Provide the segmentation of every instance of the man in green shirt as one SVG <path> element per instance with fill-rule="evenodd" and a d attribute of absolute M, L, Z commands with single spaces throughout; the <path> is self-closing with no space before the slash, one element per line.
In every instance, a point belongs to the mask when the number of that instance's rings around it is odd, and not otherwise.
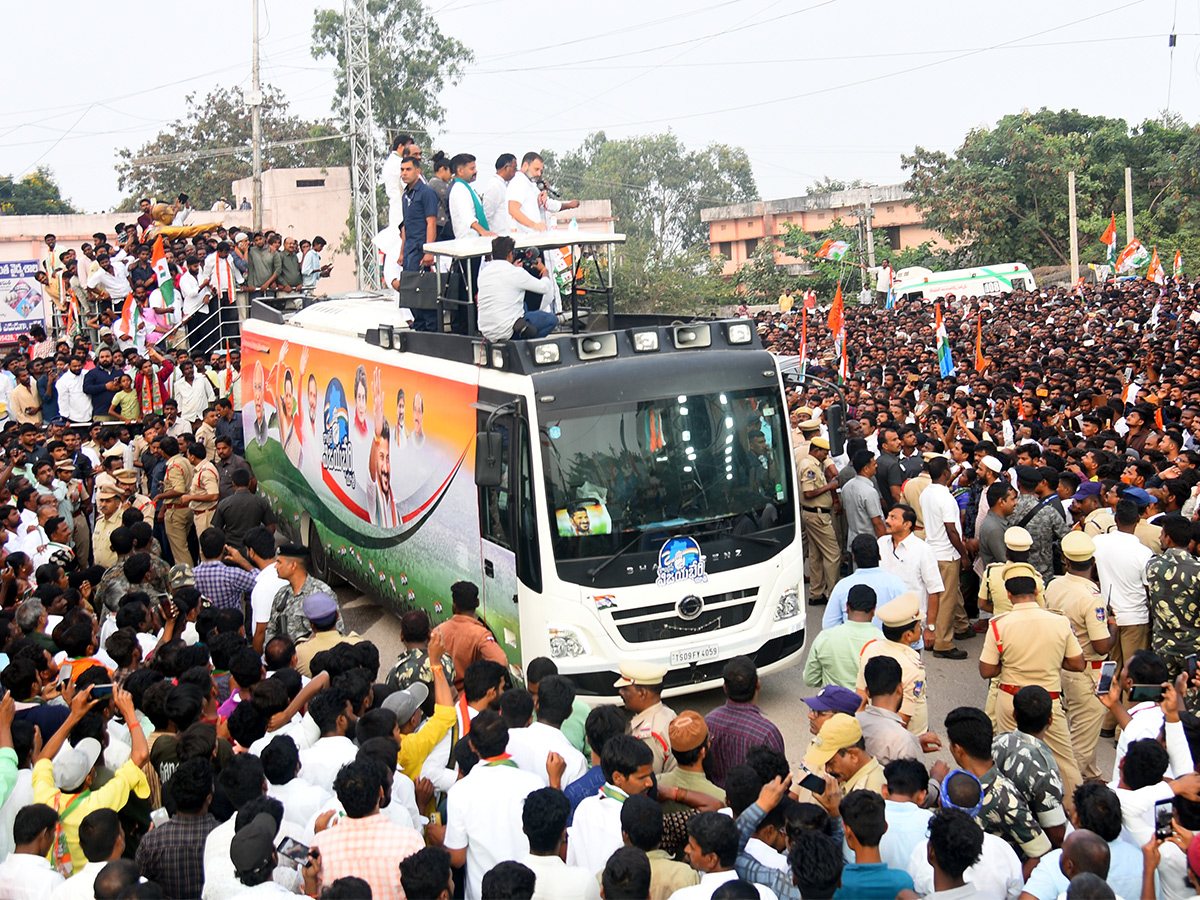
<path fill-rule="evenodd" d="M 876 604 L 875 590 L 866 585 L 854 585 L 849 592 L 847 600 L 847 621 L 820 633 L 813 642 L 803 673 L 804 683 L 815 688 L 834 684 L 854 690 L 856 686 L 860 655 L 863 647 L 872 640 L 883 640 L 883 634 L 872 622 Z"/>
<path fill-rule="evenodd" d="M 272 296 L 277 281 L 281 273 L 282 259 L 279 251 L 279 237 L 273 233 L 270 246 L 266 245 L 262 233 L 255 233 L 253 240 L 253 246 L 249 249 L 247 259 L 247 283 L 252 297 L 268 295 Z"/>
<path fill-rule="evenodd" d="M 297 242 L 295 238 L 289 237 L 283 242 L 283 252 L 279 254 L 280 266 L 280 274 L 276 285 L 283 291 L 294 291 L 300 288 L 302 281 L 301 266 Z"/>
<path fill-rule="evenodd" d="M 709 781 L 704 772 L 704 762 L 709 746 L 709 732 L 706 722 L 700 714 L 690 710 L 684 710 L 669 723 L 668 738 L 677 767 L 659 777 L 658 782 L 660 793 L 670 798 L 663 803 L 664 814 L 692 809 L 675 798 L 677 793 L 690 792 L 702 793 L 724 802 L 725 792 Z"/>

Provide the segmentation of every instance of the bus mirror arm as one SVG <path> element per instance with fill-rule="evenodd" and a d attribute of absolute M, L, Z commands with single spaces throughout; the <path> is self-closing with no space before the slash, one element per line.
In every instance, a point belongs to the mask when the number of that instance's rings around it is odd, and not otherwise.
<path fill-rule="evenodd" d="M 789 383 L 797 384 L 803 381 L 814 382 L 837 392 L 841 403 L 828 408 L 825 412 L 831 456 L 836 456 L 843 453 L 846 439 L 845 420 L 850 409 L 844 391 L 840 385 L 806 372 L 802 377 L 798 374 L 788 376 Z"/>

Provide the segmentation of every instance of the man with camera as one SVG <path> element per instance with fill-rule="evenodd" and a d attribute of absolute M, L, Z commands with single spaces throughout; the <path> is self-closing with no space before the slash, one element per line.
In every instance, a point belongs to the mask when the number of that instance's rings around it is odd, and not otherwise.
<path fill-rule="evenodd" d="M 540 259 L 534 258 L 529 269 L 524 256 L 516 259 L 515 242 L 510 236 L 496 236 L 492 243 L 492 262 L 481 270 L 479 278 L 478 307 L 478 326 L 481 333 L 491 341 L 543 337 L 552 331 L 558 320 L 554 314 L 540 310 L 526 310 L 525 297 L 527 291 L 545 295 L 552 291 L 552 283 L 546 268 Z"/>

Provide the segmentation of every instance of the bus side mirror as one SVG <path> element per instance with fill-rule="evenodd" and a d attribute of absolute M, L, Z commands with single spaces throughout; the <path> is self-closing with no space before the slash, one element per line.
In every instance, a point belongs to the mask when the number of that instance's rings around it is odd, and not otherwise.
<path fill-rule="evenodd" d="M 834 403 L 825 410 L 825 417 L 828 428 L 828 436 L 831 456 L 838 456 L 843 453 L 846 437 L 845 408 L 839 403 Z"/>
<path fill-rule="evenodd" d="M 503 436 L 500 432 L 486 431 L 477 433 L 476 438 L 475 471 L 475 483 L 481 487 L 500 487 L 503 480 L 502 462 L 503 446 Z"/>

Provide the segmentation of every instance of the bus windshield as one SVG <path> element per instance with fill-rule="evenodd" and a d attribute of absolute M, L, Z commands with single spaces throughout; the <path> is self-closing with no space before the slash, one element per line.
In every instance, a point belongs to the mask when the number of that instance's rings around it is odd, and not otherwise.
<path fill-rule="evenodd" d="M 665 534 L 751 534 L 792 522 L 792 479 L 786 446 L 791 437 L 786 414 L 777 388 L 765 387 L 755 390 L 684 395 L 606 404 L 557 412 L 540 425 L 552 541 L 557 559 L 605 556 L 623 550 L 640 535 L 659 539 Z"/>

